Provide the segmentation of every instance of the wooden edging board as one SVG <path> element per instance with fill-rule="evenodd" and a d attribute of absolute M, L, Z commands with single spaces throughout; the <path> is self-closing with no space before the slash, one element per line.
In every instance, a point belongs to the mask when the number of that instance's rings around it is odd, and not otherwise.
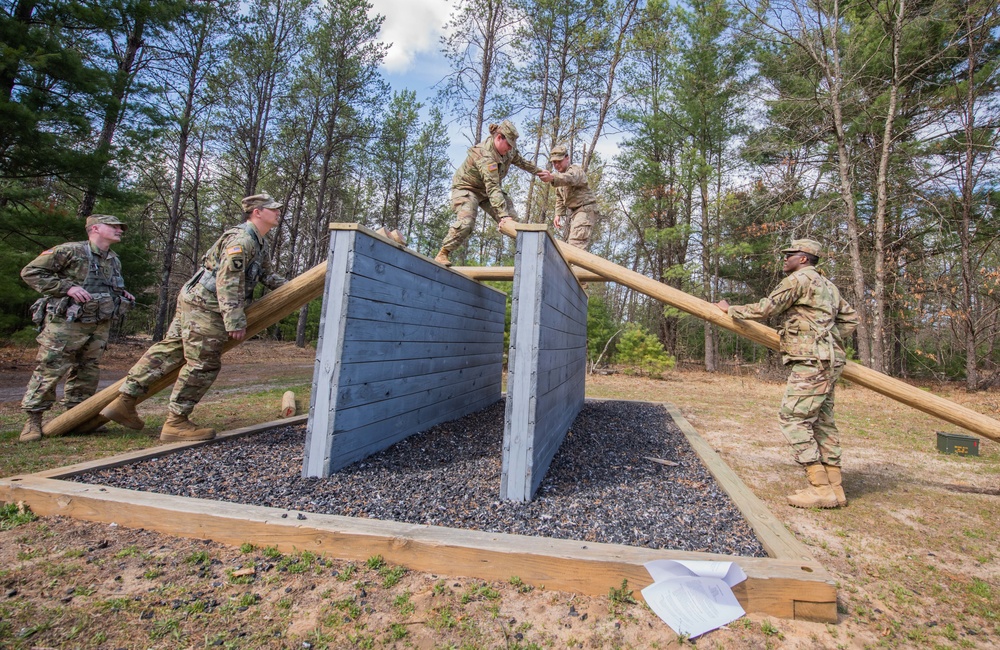
<path fill-rule="evenodd" d="M 37 473 L 0 479 L 0 502 L 23 502 L 40 516 L 57 515 L 136 528 L 143 528 L 175 536 L 210 540 L 235 546 L 248 542 L 263 546 L 275 546 L 283 553 L 308 551 L 346 560 L 365 560 L 375 555 L 416 571 L 503 581 L 515 576 L 532 585 L 590 595 L 605 595 L 626 580 L 636 593 L 651 582 L 643 563 L 657 559 L 735 561 L 749 577 L 733 589 L 745 611 L 777 617 L 836 623 L 836 585 L 828 573 L 747 488 L 672 405 L 663 404 L 722 487 L 730 495 L 772 557 L 759 558 L 633 547 L 629 546 L 452 529 L 444 527 L 362 519 L 151 493 L 61 480 L 86 472 L 123 465 L 213 442 L 170 444 Z M 304 415 L 227 432 L 219 436 L 218 440 L 302 422 Z"/>

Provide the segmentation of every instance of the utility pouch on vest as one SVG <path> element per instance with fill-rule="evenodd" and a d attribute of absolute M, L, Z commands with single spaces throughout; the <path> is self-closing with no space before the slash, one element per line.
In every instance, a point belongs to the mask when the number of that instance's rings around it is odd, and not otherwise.
<path fill-rule="evenodd" d="M 44 323 L 47 311 L 47 306 L 49 299 L 48 297 L 42 297 L 35 301 L 30 308 L 32 322 L 37 326 L 41 326 Z"/>
<path fill-rule="evenodd" d="M 66 296 L 58 299 L 49 299 L 47 302 L 46 313 L 51 315 L 65 318 L 71 303 L 75 303 L 70 297 Z"/>
<path fill-rule="evenodd" d="M 123 316 L 129 312 L 134 306 L 135 302 L 123 296 L 116 296 L 114 299 L 114 316 L 116 317 Z"/>

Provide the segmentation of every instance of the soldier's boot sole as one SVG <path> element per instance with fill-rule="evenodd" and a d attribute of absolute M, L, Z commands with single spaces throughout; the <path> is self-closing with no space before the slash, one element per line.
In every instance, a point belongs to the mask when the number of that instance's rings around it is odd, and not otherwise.
<path fill-rule="evenodd" d="M 213 429 L 198 428 L 193 430 L 173 431 L 162 430 L 159 439 L 162 442 L 177 442 L 202 441 L 214 439 L 217 432 Z"/>
<path fill-rule="evenodd" d="M 136 430 L 141 430 L 145 427 L 145 423 L 135 410 L 135 406 L 136 398 L 128 396 L 120 395 L 101 411 L 100 415 L 131 429 Z"/>
<path fill-rule="evenodd" d="M 163 442 L 172 442 L 201 441 L 213 439 L 216 435 L 215 429 L 204 427 L 199 427 L 193 423 L 185 415 L 178 415 L 171 413 L 165 422 L 161 430 L 160 439 Z"/>
<path fill-rule="evenodd" d="M 831 486 L 827 485 L 819 487 L 814 486 L 800 491 L 792 495 L 788 495 L 786 499 L 789 505 L 800 508 L 821 508 L 826 509 L 839 507 L 838 500 Z"/>

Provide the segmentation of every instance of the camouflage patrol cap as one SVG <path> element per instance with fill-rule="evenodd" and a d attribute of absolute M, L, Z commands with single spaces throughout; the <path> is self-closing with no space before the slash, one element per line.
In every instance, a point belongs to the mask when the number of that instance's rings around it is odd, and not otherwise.
<path fill-rule="evenodd" d="M 283 203 L 277 202 L 268 193 L 263 193 L 255 195 L 249 196 L 242 199 L 241 203 L 244 213 L 249 213 L 256 209 L 279 209 L 283 207 Z"/>
<path fill-rule="evenodd" d="M 519 136 L 519 132 L 512 122 L 505 120 L 499 125 L 499 130 L 504 136 L 508 142 L 512 145 L 516 144 L 516 141 Z"/>
<path fill-rule="evenodd" d="M 99 224 L 112 225 L 121 225 L 123 232 L 127 230 L 128 226 L 116 216 L 99 214 L 92 214 L 86 218 L 86 223 L 85 228 L 88 229 L 93 225 Z"/>
<path fill-rule="evenodd" d="M 553 162 L 565 159 L 567 156 L 567 148 L 563 145 L 558 145 L 552 148 L 550 153 L 549 160 Z"/>
<path fill-rule="evenodd" d="M 797 239 L 792 241 L 788 248 L 782 249 L 781 253 L 793 253 L 800 252 L 809 254 L 817 257 L 821 257 L 822 245 L 818 242 L 811 239 Z"/>

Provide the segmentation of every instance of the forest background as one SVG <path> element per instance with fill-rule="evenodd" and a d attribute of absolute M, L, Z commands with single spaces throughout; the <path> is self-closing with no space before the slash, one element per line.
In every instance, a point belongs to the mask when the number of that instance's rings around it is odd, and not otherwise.
<path fill-rule="evenodd" d="M 266 191 L 285 203 L 284 220 L 272 234 L 274 268 L 289 279 L 326 259 L 329 221 L 399 229 L 413 249 L 433 256 L 453 216 L 448 200 L 450 178 L 459 161 L 447 157 L 456 125 L 468 145 L 483 140 L 489 123 L 509 117 L 520 127 L 520 153 L 544 165 L 551 147 L 563 143 L 587 170 L 604 215 L 591 252 L 707 300 L 743 303 L 762 298 L 781 279 L 781 250 L 791 238 L 813 237 L 828 248 L 821 266 L 862 316 L 850 353 L 868 367 L 895 375 L 961 379 L 972 390 L 1000 381 L 997 163 L 1000 8 L 994 0 L 690 0 L 456 0 L 440 46 L 451 68 L 425 106 L 414 89 L 390 87 L 380 67 L 391 45 L 380 40 L 382 19 L 365 0 L 310 2 L 303 0 L 0 0 L 0 338 L 17 343 L 33 339 L 28 308 L 37 296 L 18 278 L 19 269 L 47 246 L 82 239 L 82 217 L 94 212 L 120 215 L 131 227 L 119 246 L 128 287 L 143 303 L 115 331 L 164 336 L 176 294 L 220 231 L 241 221 L 239 198 Z M 709 372 L 728 362 L 775 362 L 772 353 L 617 284 L 591 285 L 591 360 L 625 339 L 633 348 L 648 336 L 675 358 L 699 361 Z M 516 168 L 505 181 L 523 221 L 550 224 L 555 200 L 550 187 Z M 454 259 L 466 265 L 510 265 L 514 247 L 482 213 L 472 240 Z M 316 336 L 320 308 L 314 303 L 282 322 L 270 335 L 304 344 Z M 601 156 L 610 140 L 618 142 L 617 154 Z"/>

